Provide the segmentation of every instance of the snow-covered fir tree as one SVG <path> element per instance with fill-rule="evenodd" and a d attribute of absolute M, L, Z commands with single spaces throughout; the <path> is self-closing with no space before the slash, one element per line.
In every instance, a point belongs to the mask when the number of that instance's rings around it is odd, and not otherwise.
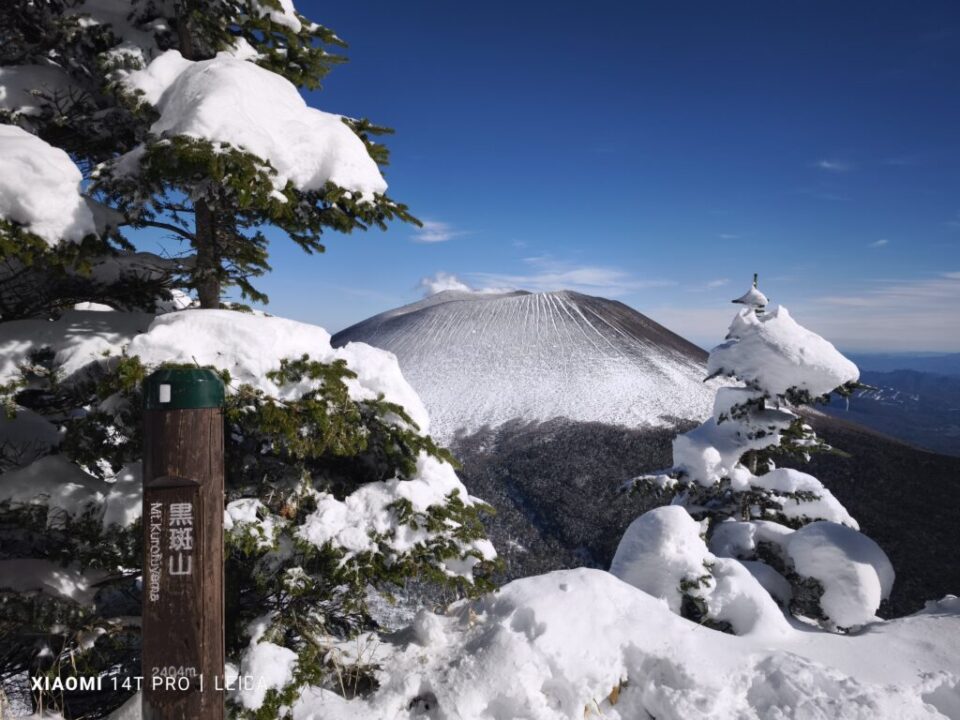
<path fill-rule="evenodd" d="M 380 169 L 387 152 L 371 138 L 383 129 L 306 106 L 297 88 L 316 88 L 344 45 L 331 31 L 302 17 L 288 0 L 78 0 L 15 0 L 0 7 L 0 393 L 6 409 L 0 436 L 0 678 L 78 674 L 139 675 L 137 617 L 139 613 L 142 379 L 155 368 L 173 364 L 212 366 L 227 383 L 227 670 L 268 678 L 266 685 L 228 697 L 233 715 L 263 718 L 284 716 L 303 687 L 325 687 L 350 695 L 370 687 L 367 656 L 343 652 L 377 630 L 367 606 L 417 576 L 470 592 L 486 586 L 481 568 L 496 557 L 477 517 L 485 505 L 470 497 L 456 475 L 452 457 L 430 439 L 427 413 L 390 355 L 357 343 L 336 351 L 322 328 L 218 307 L 230 287 L 256 302 L 266 300 L 251 281 L 269 269 L 264 225 L 280 229 L 307 252 L 320 251 L 323 231 L 348 232 L 412 216 L 389 197 Z M 71 716 L 99 717 L 126 698 L 114 693 L 32 698 Z M 164 257 L 133 250 L 127 231 L 160 228 L 184 246 Z"/>
<path fill-rule="evenodd" d="M 677 437 L 673 443 L 674 469 L 635 480 L 639 491 L 666 494 L 672 505 L 648 512 L 632 523 L 621 543 L 610 571 L 649 592 L 667 598 L 675 611 L 691 619 L 738 633 L 751 632 L 765 618 L 775 627 L 782 624 L 776 604 L 792 615 L 811 618 L 832 629 L 850 628 L 868 622 L 891 590 L 894 572 L 882 549 L 858 531 L 859 525 L 826 487 L 814 476 L 775 464 L 779 457 L 807 458 L 811 452 L 828 450 L 799 412 L 801 406 L 828 399 L 831 393 L 848 394 L 859 378 L 858 369 L 826 340 L 797 323 L 784 306 L 768 308 L 768 300 L 757 287 L 756 275 L 749 291 L 733 302 L 744 305 L 732 322 L 725 342 L 712 350 L 708 360 L 709 377 L 723 376 L 737 381 L 718 390 L 712 416 L 695 429 Z"/>
<path fill-rule="evenodd" d="M 11 125 L 3 131 L 4 182 L 14 184 L 28 158 L 63 159 L 53 148 L 65 151 L 78 167 L 71 176 L 52 170 L 47 182 L 15 194 L 5 190 L 2 236 L 4 259 L 29 301 L 8 290 L 1 309 L 5 318 L 33 310 L 41 288 L 28 288 L 26 277 L 45 286 L 43 292 L 76 296 L 92 293 L 90 273 L 77 272 L 77 261 L 128 247 L 119 229 L 152 227 L 166 231 L 188 249 L 148 274 L 141 256 L 138 271 L 127 270 L 115 304 L 127 300 L 136 279 L 154 281 L 174 272 L 195 292 L 201 308 L 219 308 L 223 289 L 236 285 L 245 298 L 266 300 L 251 282 L 269 268 L 264 224 L 280 229 L 307 252 L 322 251 L 321 235 L 326 229 L 349 232 L 394 219 L 413 220 L 403 205 L 390 199 L 377 165 L 387 163 L 387 150 L 371 138 L 385 130 L 365 120 L 348 119 L 307 106 L 297 88 L 318 88 L 324 75 L 344 58 L 336 52 L 344 44 L 333 32 L 300 16 L 290 3 L 277 0 L 129 0 L 49 1 L 15 0 L 0 7 L 1 120 Z M 43 273 L 23 271 L 22 264 L 43 268 Z M 78 170 L 89 183 L 79 193 Z"/>

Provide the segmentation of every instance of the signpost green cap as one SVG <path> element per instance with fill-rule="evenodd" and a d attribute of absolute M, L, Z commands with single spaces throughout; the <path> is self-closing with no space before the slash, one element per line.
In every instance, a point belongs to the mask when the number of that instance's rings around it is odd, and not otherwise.
<path fill-rule="evenodd" d="M 225 392 L 222 380 L 213 370 L 206 368 L 164 368 L 154 372 L 144 381 L 145 406 L 147 410 L 189 409 L 212 408 L 221 407 L 224 403 Z"/>

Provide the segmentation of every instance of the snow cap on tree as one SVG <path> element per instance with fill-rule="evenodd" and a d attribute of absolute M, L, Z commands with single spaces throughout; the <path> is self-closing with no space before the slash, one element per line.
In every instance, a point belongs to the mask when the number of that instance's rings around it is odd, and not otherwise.
<path fill-rule="evenodd" d="M 727 375 L 743 381 L 749 387 L 765 393 L 771 397 L 784 395 L 792 389 L 806 392 L 813 398 L 829 393 L 839 387 L 858 380 L 859 372 L 857 366 L 844 356 L 827 340 L 796 322 L 784 306 L 775 306 L 771 311 L 762 315 L 750 309 L 741 310 L 731 323 L 727 341 L 712 350 L 708 360 L 708 373 Z"/>
<path fill-rule="evenodd" d="M 81 191 L 82 175 L 67 153 L 17 126 L 0 125 L 0 222 L 6 221 L 42 239 L 50 246 L 57 246 L 61 241 L 78 242 L 86 236 L 97 233 L 93 213 Z"/>
<path fill-rule="evenodd" d="M 65 153 L 78 166 L 53 179 L 79 188 L 78 169 L 85 174 L 80 201 L 94 201 L 98 228 L 101 214 L 109 216 L 112 233 L 95 239 L 57 236 L 57 228 L 38 225 L 28 252 L 22 250 L 25 222 L 5 212 L 0 217 L 0 259 L 17 261 L 0 281 L 17 272 L 19 296 L 1 303 L 4 318 L 72 306 L 82 283 L 72 276 L 55 284 L 44 283 L 44 298 L 35 300 L 21 266 L 79 265 L 130 246 L 117 227 L 162 229 L 182 245 L 182 262 L 172 279 L 197 295 L 202 308 L 217 309 L 231 285 L 245 298 L 264 303 L 268 298 L 254 286 L 255 279 L 270 270 L 267 226 L 278 229 L 309 254 L 325 250 L 320 237 L 327 231 L 348 233 L 399 220 L 416 222 L 403 205 L 389 198 L 381 167 L 387 164 L 388 148 L 372 139 L 390 131 L 363 119 L 347 118 L 308 106 L 298 89 L 316 89 L 327 72 L 345 59 L 331 50 L 345 45 L 332 31 L 301 16 L 290 0 L 235 0 L 158 2 L 143 0 L 82 0 L 46 3 L 15 0 L 0 5 L 0 24 L 6 33 L 0 47 L 0 124 L 15 125 Z M 154 286 L 144 289 L 145 302 L 123 302 L 124 307 L 149 306 L 156 295 Z M 61 248 L 63 238 L 76 247 Z"/>
<path fill-rule="evenodd" d="M 753 309 L 758 313 L 762 313 L 768 303 L 768 299 L 758 288 L 758 275 L 754 273 L 753 283 L 749 290 L 742 296 L 732 301 L 733 303 L 745 305 Z"/>

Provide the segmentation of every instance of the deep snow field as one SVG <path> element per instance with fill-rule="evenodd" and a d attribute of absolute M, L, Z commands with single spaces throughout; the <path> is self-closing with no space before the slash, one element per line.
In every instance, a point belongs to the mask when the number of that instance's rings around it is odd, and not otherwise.
<path fill-rule="evenodd" d="M 367 636 L 342 650 L 381 662 L 380 690 L 369 699 L 348 701 L 333 692 L 308 689 L 293 709 L 296 720 L 368 720 L 384 718 L 577 720 L 592 717 L 614 720 L 786 719 L 851 720 L 960 718 L 960 599 L 947 598 L 912 616 L 868 625 L 856 635 L 834 635 L 797 623 L 778 636 L 734 636 L 699 626 L 672 613 L 665 603 L 600 570 L 575 569 L 518 580 L 475 602 L 458 602 L 441 615 L 421 610 L 410 627 L 381 643 Z M 112 720 L 139 719 L 139 696 L 135 696 Z"/>

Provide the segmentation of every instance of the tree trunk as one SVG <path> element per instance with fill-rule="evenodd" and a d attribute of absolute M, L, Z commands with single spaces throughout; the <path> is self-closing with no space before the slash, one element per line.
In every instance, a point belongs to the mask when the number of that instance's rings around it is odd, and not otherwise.
<path fill-rule="evenodd" d="M 194 275 L 200 306 L 204 309 L 218 309 L 220 305 L 221 286 L 220 275 L 220 256 L 217 245 L 217 231 L 215 215 L 205 200 L 198 200 L 195 204 L 195 236 L 196 264 Z M 189 9 L 178 16 L 178 31 L 181 53 L 186 60 L 200 60 L 189 25 Z"/>
<path fill-rule="evenodd" d="M 220 305 L 221 284 L 220 279 L 220 260 L 217 244 L 216 218 L 206 201 L 198 200 L 195 204 L 195 225 L 196 266 L 195 270 L 196 286 L 201 308 L 206 309 L 218 309 Z"/>

